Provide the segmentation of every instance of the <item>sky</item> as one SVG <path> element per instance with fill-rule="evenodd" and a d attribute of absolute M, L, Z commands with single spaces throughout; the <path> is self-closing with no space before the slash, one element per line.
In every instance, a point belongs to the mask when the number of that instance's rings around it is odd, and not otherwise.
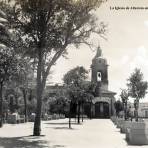
<path fill-rule="evenodd" d="M 100 38 L 99 43 L 103 53 L 103 55 L 107 60 L 109 65 L 109 69 L 108 73 L 109 77 L 109 89 L 117 93 L 117 99 L 121 91 L 121 88 L 126 88 L 127 80 L 135 68 L 140 68 L 144 75 L 144 80 L 148 81 L 148 9 L 145 8 L 146 7 L 148 8 L 148 4 L 147 0 L 108 0 L 106 3 L 102 4 L 100 8 L 96 11 L 96 15 L 100 21 L 104 21 L 103 22 L 108 25 L 107 33 L 107 41 Z M 52 69 L 53 73 L 48 79 L 48 83 L 62 83 L 62 79 L 64 74 L 69 70 L 77 66 L 83 66 L 90 71 L 90 67 L 92 60 L 96 53 L 93 49 L 93 51 L 86 46 L 82 45 L 78 50 L 72 47 L 69 50 L 68 59 L 60 58 L 57 63 Z M 148 94 L 142 101 L 148 102 Z M 117 8 L 121 8 L 118 11 Z M 136 8 L 138 9 L 133 9 L 133 7 Z"/>

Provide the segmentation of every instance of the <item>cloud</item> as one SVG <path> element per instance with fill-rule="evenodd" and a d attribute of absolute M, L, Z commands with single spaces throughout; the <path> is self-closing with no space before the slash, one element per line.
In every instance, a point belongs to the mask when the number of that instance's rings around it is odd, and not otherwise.
<path fill-rule="evenodd" d="M 148 50 L 148 49 L 147 49 L 143 46 L 142 46 L 138 48 L 135 56 L 131 62 L 130 63 L 130 68 L 133 69 L 137 67 L 139 68 L 146 73 L 147 73 L 148 62 L 147 58 L 148 60 L 148 51 L 147 53 Z"/>
<path fill-rule="evenodd" d="M 124 58 L 121 59 L 121 64 L 125 64 L 124 65 L 128 63 L 129 61 L 129 57 L 130 56 L 126 55 L 122 57 Z"/>
<path fill-rule="evenodd" d="M 148 26 L 148 20 L 146 20 L 145 22 L 144 20 L 144 24 L 147 28 Z"/>
<path fill-rule="evenodd" d="M 128 49 L 124 49 L 124 51 L 127 51 L 119 55 L 113 58 L 110 58 L 111 63 L 111 67 L 109 70 L 109 84 L 110 84 L 109 88 L 114 91 L 118 93 L 117 96 L 119 96 L 121 91 L 120 88 L 126 88 L 126 86 L 127 80 L 135 68 L 140 68 L 144 75 L 144 80 L 148 81 L 148 49 L 144 46 L 139 46 L 138 48 L 134 49 L 135 48 Z M 144 100 L 146 100 L 145 98 Z"/>

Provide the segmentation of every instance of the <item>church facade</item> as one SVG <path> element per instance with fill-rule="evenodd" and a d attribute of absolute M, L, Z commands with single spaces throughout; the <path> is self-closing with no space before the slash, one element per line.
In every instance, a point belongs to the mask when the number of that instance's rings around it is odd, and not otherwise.
<path fill-rule="evenodd" d="M 107 61 L 102 55 L 102 51 L 99 46 L 99 48 L 97 50 L 96 56 L 93 58 L 91 68 L 91 81 L 97 84 L 96 91 L 96 95 L 92 102 L 92 113 L 91 113 L 93 118 L 111 118 L 109 117 L 115 114 L 114 102 L 115 104 L 115 97 L 116 93 L 109 90 L 108 87 L 109 83 L 108 78 L 108 66 Z"/>

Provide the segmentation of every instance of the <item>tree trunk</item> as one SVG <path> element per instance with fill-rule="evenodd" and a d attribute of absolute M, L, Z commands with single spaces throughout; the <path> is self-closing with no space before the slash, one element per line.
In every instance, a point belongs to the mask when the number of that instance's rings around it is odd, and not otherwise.
<path fill-rule="evenodd" d="M 27 96 L 26 98 L 27 93 L 25 88 L 23 88 L 23 92 L 24 104 L 24 113 L 25 117 L 25 121 L 26 123 L 28 119 L 27 108 Z"/>
<path fill-rule="evenodd" d="M 139 100 L 137 98 L 135 108 L 135 121 L 138 122 L 138 112 L 139 104 Z"/>
<path fill-rule="evenodd" d="M 77 121 L 78 119 L 78 124 L 80 124 L 80 102 L 78 102 L 78 113 L 77 114 L 78 116 Z"/>
<path fill-rule="evenodd" d="M 39 49 L 39 55 L 38 55 L 39 57 L 37 69 L 37 82 L 36 95 L 37 101 L 36 114 L 35 118 L 34 127 L 33 135 L 36 136 L 40 136 L 41 132 L 41 116 L 42 100 L 43 87 L 42 82 L 42 53 Z"/>
<path fill-rule="evenodd" d="M 138 109 L 135 109 L 135 121 L 138 122 Z"/>
<path fill-rule="evenodd" d="M 90 102 L 90 119 L 92 119 L 92 102 Z"/>
<path fill-rule="evenodd" d="M 84 119 L 83 117 L 84 109 L 84 104 L 82 102 L 82 123 Z"/>
<path fill-rule="evenodd" d="M 11 115 L 13 112 L 14 114 L 14 99 L 11 95 L 10 100 L 10 102 L 9 107 Z"/>
<path fill-rule="evenodd" d="M 71 129 L 71 105 L 72 103 L 70 101 L 69 112 L 69 129 Z"/>
<path fill-rule="evenodd" d="M 125 102 L 124 107 L 124 119 L 127 120 L 127 102 Z"/>
<path fill-rule="evenodd" d="M 4 126 L 3 125 L 3 99 L 2 95 L 3 87 L 3 83 L 0 83 L 0 127 Z"/>

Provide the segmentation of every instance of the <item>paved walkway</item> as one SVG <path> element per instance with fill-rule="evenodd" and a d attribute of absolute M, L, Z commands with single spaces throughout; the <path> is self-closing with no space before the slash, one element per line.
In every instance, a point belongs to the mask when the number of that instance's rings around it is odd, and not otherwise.
<path fill-rule="evenodd" d="M 72 124 L 73 129 L 68 129 L 68 119 L 63 119 L 65 120 L 55 120 L 44 122 L 42 124 L 42 132 L 43 136 L 38 137 L 28 136 L 32 134 L 33 125 L 32 123 L 28 123 L 15 125 L 7 125 L 9 124 L 4 125 L 4 127 L 0 129 L 0 148 L 136 148 L 148 148 L 148 146 L 128 146 L 125 140 L 125 134 L 121 134 L 119 131 L 109 119 L 98 119 L 88 120 L 84 121 L 83 125 L 77 125 L 73 120 L 73 126 Z"/>

